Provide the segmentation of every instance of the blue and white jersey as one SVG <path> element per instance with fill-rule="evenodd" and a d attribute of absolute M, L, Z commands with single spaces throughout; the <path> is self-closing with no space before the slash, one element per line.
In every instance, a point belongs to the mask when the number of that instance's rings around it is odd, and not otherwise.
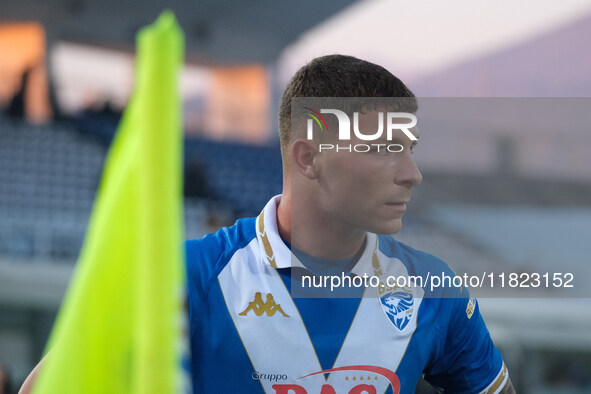
<path fill-rule="evenodd" d="M 508 379 L 508 374 L 498 350 L 494 347 L 474 299 L 470 298 L 466 289 L 458 289 L 455 297 L 433 298 L 422 287 L 388 288 L 368 288 L 362 298 L 354 299 L 292 298 L 288 286 L 290 269 L 304 269 L 278 234 L 276 219 L 279 196 L 271 200 L 258 218 L 240 219 L 234 226 L 186 243 L 193 385 L 195 393 L 282 393 L 286 394 L 375 393 L 413 393 L 421 376 L 444 392 L 463 393 L 498 393 Z M 391 237 L 368 234 L 363 252 L 352 270 L 354 275 L 426 275 L 428 271 L 454 273 L 445 263 L 433 256 L 408 247 Z"/>

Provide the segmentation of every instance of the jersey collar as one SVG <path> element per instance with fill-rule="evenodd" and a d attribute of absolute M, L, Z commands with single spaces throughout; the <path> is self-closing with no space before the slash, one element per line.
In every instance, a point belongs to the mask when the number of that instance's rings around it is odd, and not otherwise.
<path fill-rule="evenodd" d="M 281 199 L 281 195 L 277 195 L 268 202 L 257 218 L 256 225 L 257 238 L 264 263 L 276 268 L 286 268 L 295 267 L 306 268 L 291 252 L 280 237 L 277 224 L 277 207 Z M 359 260 L 350 272 L 361 276 L 366 273 L 370 276 L 374 274 L 375 269 L 372 265 L 373 256 L 377 254 L 378 244 L 377 235 L 368 232 L 365 248 Z"/>

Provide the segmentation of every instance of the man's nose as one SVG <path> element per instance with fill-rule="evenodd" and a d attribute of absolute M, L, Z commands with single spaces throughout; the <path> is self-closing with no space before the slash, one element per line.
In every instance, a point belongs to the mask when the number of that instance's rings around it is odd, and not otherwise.
<path fill-rule="evenodd" d="M 401 157 L 396 170 L 395 179 L 396 184 L 409 187 L 409 188 L 417 186 L 422 182 L 422 175 L 416 164 L 412 155 L 408 152 L 401 152 Z"/>

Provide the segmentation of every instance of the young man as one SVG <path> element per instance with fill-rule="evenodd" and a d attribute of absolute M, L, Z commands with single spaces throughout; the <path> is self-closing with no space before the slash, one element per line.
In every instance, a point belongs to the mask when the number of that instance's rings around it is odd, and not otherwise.
<path fill-rule="evenodd" d="M 368 151 L 321 149 L 317 142 L 306 137 L 305 123 L 292 115 L 292 99 L 299 97 L 359 97 L 404 98 L 404 112 L 415 113 L 418 107 L 413 93 L 397 78 L 380 66 L 348 56 L 333 55 L 315 59 L 298 71 L 289 83 L 282 97 L 279 123 L 284 172 L 283 194 L 272 198 L 257 218 L 241 219 L 234 226 L 186 244 L 194 390 L 201 393 L 413 393 L 421 376 L 445 392 L 464 393 L 509 393 L 514 392 L 501 356 L 492 343 L 475 301 L 463 287 L 442 299 L 417 286 L 380 286 L 346 293 L 347 298 L 331 297 L 327 289 L 320 289 L 314 298 L 297 298 L 290 292 L 312 278 L 333 276 L 347 278 L 400 274 L 425 276 L 428 271 L 454 273 L 443 261 L 396 241 L 391 235 L 398 232 L 413 188 L 421 183 L 422 178 L 411 154 L 415 139 L 397 129 L 388 141 L 402 148 L 392 152 L 371 147 Z M 377 130 L 376 112 L 384 108 L 374 107 L 360 111 L 357 118 L 359 129 Z M 319 137 L 325 148 L 338 143 L 334 128 L 325 123 L 327 132 Z M 349 143 L 367 143 L 354 134 Z"/>
<path fill-rule="evenodd" d="M 372 104 L 371 98 L 386 98 L 381 105 L 361 105 L 353 129 L 379 130 L 377 113 L 388 106 L 389 97 L 401 100 L 397 110 L 413 114 L 418 108 L 413 94 L 401 81 L 380 66 L 348 56 L 333 55 L 315 59 L 299 70 L 288 84 L 281 101 L 279 124 L 284 172 L 283 194 L 271 199 L 257 218 L 240 219 L 234 226 L 186 243 L 193 385 L 195 393 L 266 393 L 297 394 L 414 393 L 420 376 L 447 393 L 514 393 L 502 359 L 490 338 L 475 301 L 463 287 L 445 293 L 433 293 L 421 286 L 383 282 L 386 276 L 424 276 L 432 272 L 454 274 L 443 261 L 396 241 L 391 235 L 398 232 L 413 188 L 423 180 L 411 154 L 417 130 L 392 130 L 391 137 L 372 145 L 354 133 L 348 143 L 362 146 L 360 150 L 321 149 L 317 140 L 306 138 L 307 112 L 316 116 L 311 106 L 300 114 L 291 114 L 294 98 L 351 97 Z M 344 295 L 327 288 L 315 288 L 312 299 L 304 290 L 302 299 L 291 294 L 309 278 L 328 277 L 355 279 L 376 276 L 380 285 L 346 289 Z M 318 137 L 324 148 L 340 143 L 333 122 Z M 399 146 L 393 152 L 375 147 L 381 143 Z M 28 380 L 21 392 L 28 393 L 33 380 Z M 372 146 L 367 152 L 362 145 Z"/>

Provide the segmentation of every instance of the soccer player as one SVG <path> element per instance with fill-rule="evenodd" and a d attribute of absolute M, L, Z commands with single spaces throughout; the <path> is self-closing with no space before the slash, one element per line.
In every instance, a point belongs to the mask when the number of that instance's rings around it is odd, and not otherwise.
<path fill-rule="evenodd" d="M 514 393 L 507 370 L 485 327 L 476 302 L 464 288 L 455 289 L 453 296 L 435 297 L 425 289 L 407 286 L 379 286 L 360 291 L 347 293 L 345 298 L 326 296 L 329 290 L 315 289 L 317 297 L 294 297 L 290 290 L 319 277 L 349 278 L 398 274 L 424 276 L 429 271 L 454 274 L 441 260 L 396 241 L 391 235 L 398 232 L 413 188 L 421 183 L 422 177 L 410 153 L 418 136 L 397 129 L 385 144 L 395 142 L 401 149 L 381 150 L 352 134 L 349 142 L 361 149 L 332 149 L 340 142 L 332 124 L 321 136 L 322 147 L 307 137 L 305 124 L 292 114 L 292 100 L 299 97 L 360 97 L 401 98 L 406 113 L 416 113 L 417 103 L 413 94 L 402 82 L 383 67 L 350 56 L 332 55 L 315 59 L 300 69 L 287 85 L 280 104 L 279 127 L 283 165 L 283 192 L 269 201 L 258 217 L 238 220 L 235 225 L 186 244 L 192 356 L 192 373 L 195 392 L 212 393 L 413 393 L 421 376 L 442 391 L 457 393 Z M 357 118 L 359 129 L 377 130 L 376 112 L 382 108 L 362 108 Z M 319 125 L 327 120 L 313 108 L 305 108 Z"/>
<path fill-rule="evenodd" d="M 333 121 L 329 127 L 319 108 L 308 107 L 300 114 L 292 114 L 292 102 L 298 98 L 344 97 L 365 99 L 384 98 L 383 105 L 361 105 L 351 129 L 379 130 L 377 113 L 387 109 L 391 99 L 401 99 L 397 113 L 414 114 L 419 106 L 412 92 L 385 68 L 350 56 L 333 55 L 316 58 L 300 69 L 288 83 L 280 103 L 279 126 L 283 164 L 283 193 L 271 199 L 257 218 L 246 218 L 201 239 L 188 241 L 186 247 L 193 385 L 195 393 L 265 393 L 298 394 L 413 393 L 421 376 L 441 391 L 455 393 L 515 393 L 506 368 L 485 327 L 478 305 L 465 288 L 452 288 L 438 294 L 423 286 L 383 282 L 388 275 L 424 277 L 432 272 L 455 275 L 442 260 L 398 242 L 392 235 L 399 232 L 412 189 L 423 181 L 411 153 L 418 136 L 416 128 L 392 130 L 391 137 L 372 144 L 352 132 L 347 143 L 362 149 L 335 149 L 341 142 Z M 379 278 L 379 285 L 346 288 L 344 293 L 328 288 L 334 278 L 343 281 L 369 277 Z M 297 298 L 294 290 L 310 283 L 318 283 L 318 278 L 333 278 L 317 287 Z M 309 125 L 316 121 L 326 127 L 316 139 L 308 139 Z M 402 149 L 383 149 L 390 143 Z"/>

